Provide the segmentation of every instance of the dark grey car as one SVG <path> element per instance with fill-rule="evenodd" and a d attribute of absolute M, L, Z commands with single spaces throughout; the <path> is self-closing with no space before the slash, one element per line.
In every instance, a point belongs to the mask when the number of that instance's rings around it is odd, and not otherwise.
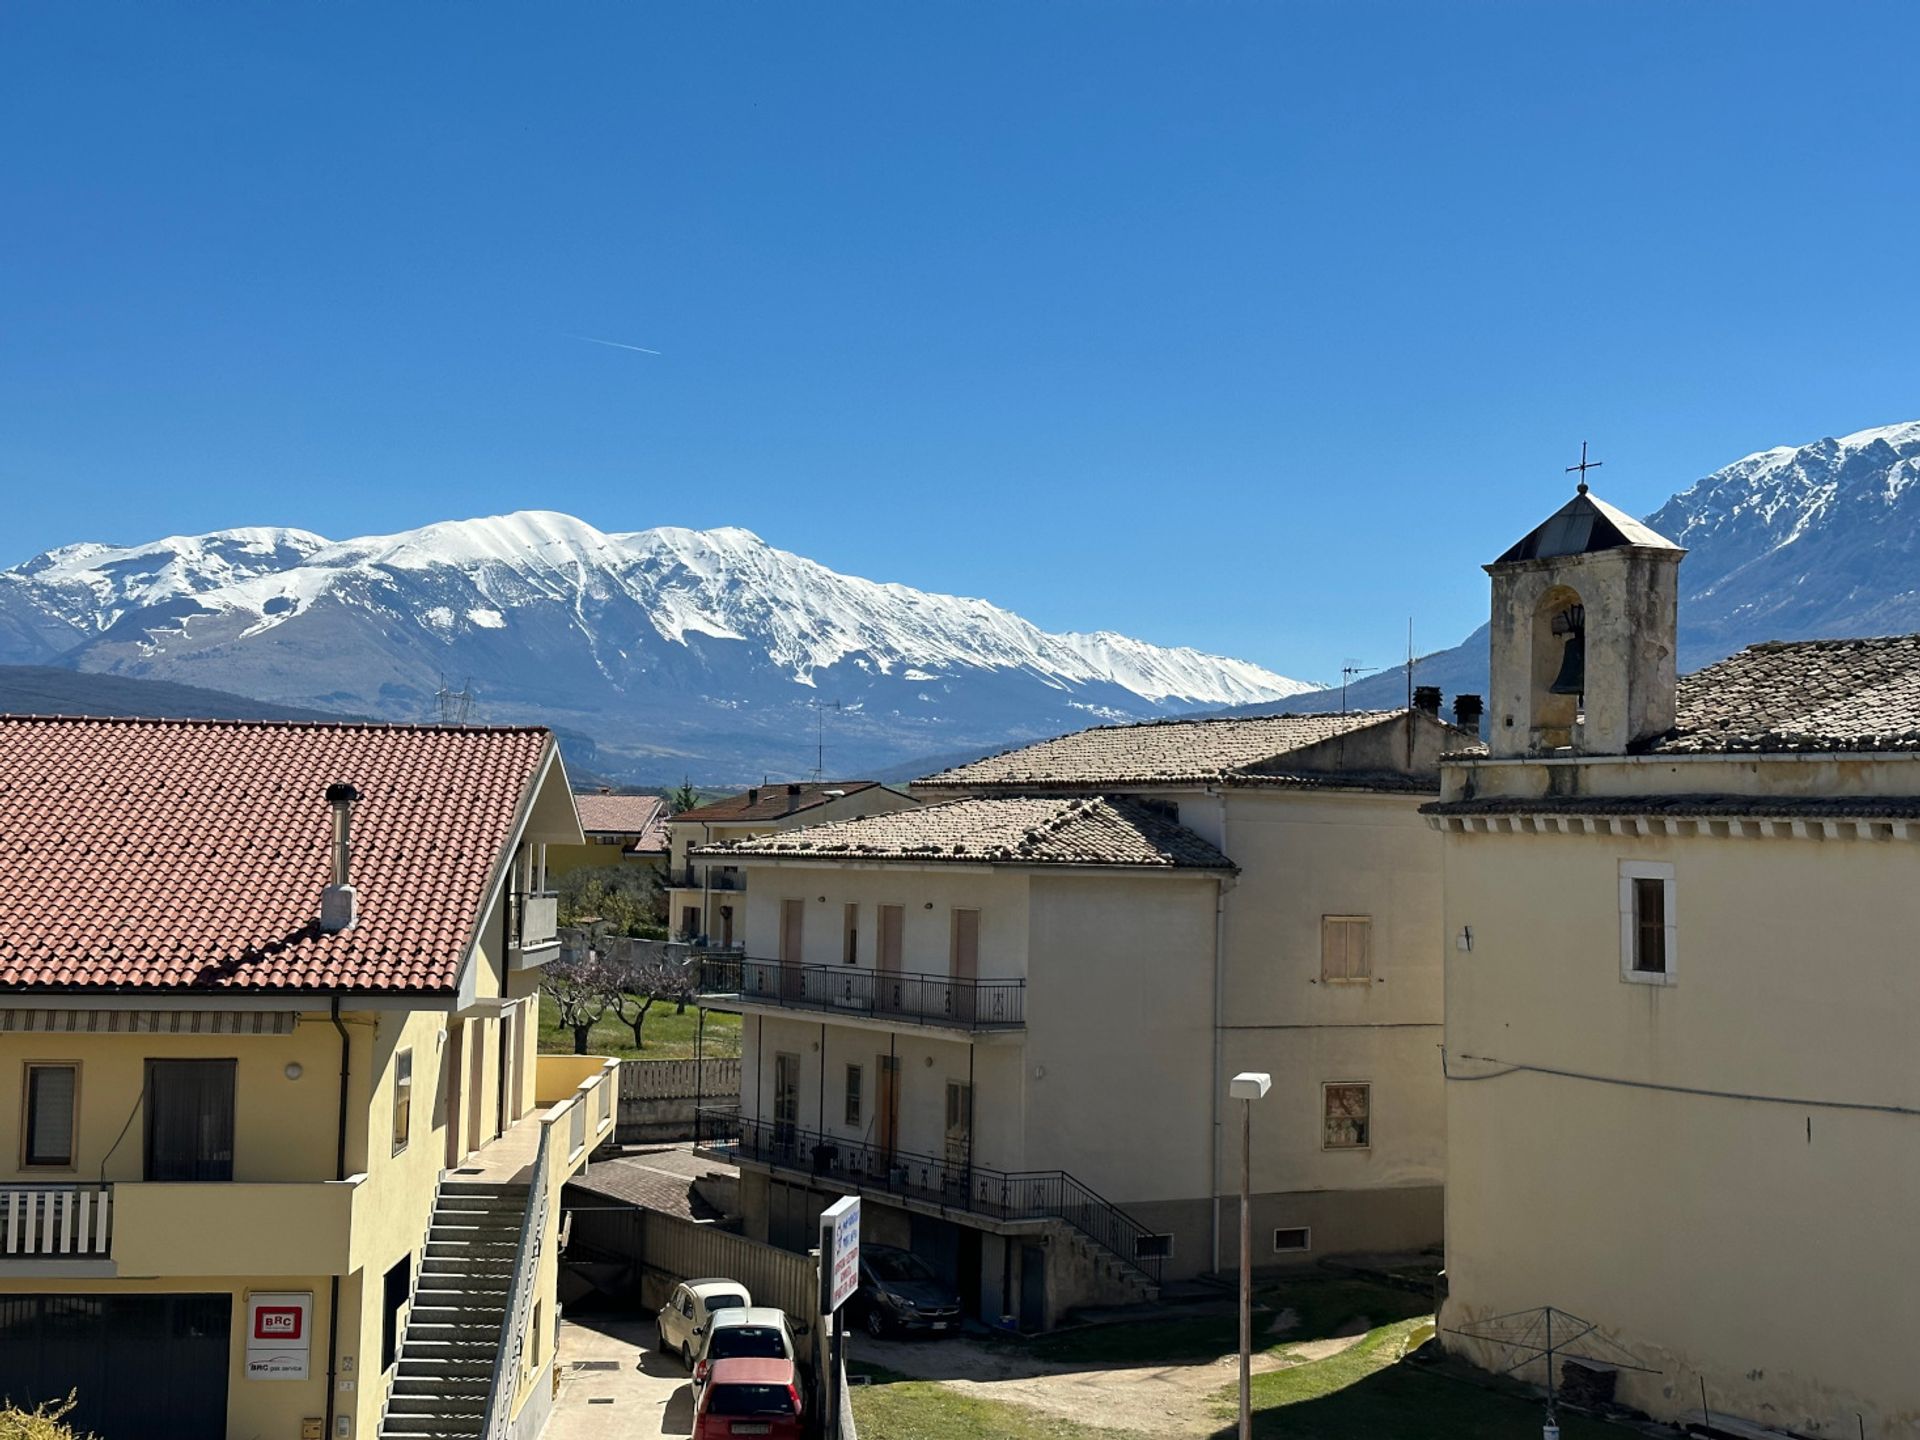
<path fill-rule="evenodd" d="M 941 1333 L 958 1331 L 962 1319 L 959 1294 L 943 1282 L 921 1258 L 898 1247 L 870 1245 L 861 1247 L 857 1301 L 866 1330 L 877 1337 L 902 1332 Z"/>

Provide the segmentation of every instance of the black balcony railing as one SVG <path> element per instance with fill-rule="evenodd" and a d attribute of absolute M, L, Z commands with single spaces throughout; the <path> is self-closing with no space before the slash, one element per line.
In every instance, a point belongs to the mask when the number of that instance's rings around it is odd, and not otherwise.
<path fill-rule="evenodd" d="M 793 1009 L 857 1014 L 915 1022 L 950 1025 L 971 1030 L 1012 1029 L 1024 1026 L 1024 979 L 969 979 L 940 975 L 909 974 L 847 965 L 793 965 L 747 958 L 719 957 L 702 961 L 700 987 L 708 995 L 734 996 Z"/>
<path fill-rule="evenodd" d="M 1140 1242 L 1153 1232 L 1065 1171 L 1007 1172 L 973 1164 L 964 1143 L 946 1157 L 928 1156 L 864 1140 L 821 1134 L 784 1121 L 744 1117 L 732 1107 L 700 1109 L 695 1126 L 703 1148 L 848 1186 L 856 1190 L 913 1198 L 999 1220 L 1056 1220 L 1064 1222 L 1151 1281 L 1159 1282 L 1162 1261 L 1140 1253 Z"/>
<path fill-rule="evenodd" d="M 680 869 L 669 871 L 667 883 L 672 888 L 712 890 L 718 892 L 739 892 L 745 889 L 745 877 L 736 871 L 727 872 L 716 869 L 701 869 L 689 865 Z"/>

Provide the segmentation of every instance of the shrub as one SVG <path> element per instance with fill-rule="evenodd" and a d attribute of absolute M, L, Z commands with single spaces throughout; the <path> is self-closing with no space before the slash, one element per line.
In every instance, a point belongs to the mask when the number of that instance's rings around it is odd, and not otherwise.
<path fill-rule="evenodd" d="M 71 1392 L 63 1401 L 43 1402 L 29 1411 L 15 1407 L 9 1402 L 0 1402 L 0 1440 L 95 1440 L 91 1435 L 78 1432 L 64 1422 L 64 1418 L 76 1405 L 76 1395 Z"/>

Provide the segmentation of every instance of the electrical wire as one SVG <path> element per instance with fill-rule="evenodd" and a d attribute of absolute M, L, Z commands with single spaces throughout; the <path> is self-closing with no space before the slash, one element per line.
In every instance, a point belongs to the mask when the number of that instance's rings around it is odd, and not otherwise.
<path fill-rule="evenodd" d="M 1679 1085 L 1596 1074 L 1462 1053 L 1459 1059 L 1504 1067 L 1488 1073 L 1473 1075 L 1455 1074 L 1449 1065 L 1447 1049 L 1443 1045 L 1441 1055 L 1444 1078 L 1450 1082 L 1463 1083 L 1499 1079 L 1518 1073 L 1532 1073 L 1592 1083 L 1700 1097 L 1750 1101 L 1804 1109 L 1826 1109 L 1920 1117 L 1920 1107 L 1873 1103 L 1814 1099 Z"/>

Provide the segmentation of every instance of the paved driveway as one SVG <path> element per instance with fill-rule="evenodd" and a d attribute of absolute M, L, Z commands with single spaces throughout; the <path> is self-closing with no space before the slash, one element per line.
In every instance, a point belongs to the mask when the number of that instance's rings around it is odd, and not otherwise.
<path fill-rule="evenodd" d="M 561 1321 L 558 1360 L 562 1381 L 544 1440 L 650 1440 L 691 1435 L 694 1399 L 686 1371 L 679 1361 L 660 1355 L 652 1349 L 656 1330 L 653 1319 L 621 1315 L 592 1315 Z"/>

